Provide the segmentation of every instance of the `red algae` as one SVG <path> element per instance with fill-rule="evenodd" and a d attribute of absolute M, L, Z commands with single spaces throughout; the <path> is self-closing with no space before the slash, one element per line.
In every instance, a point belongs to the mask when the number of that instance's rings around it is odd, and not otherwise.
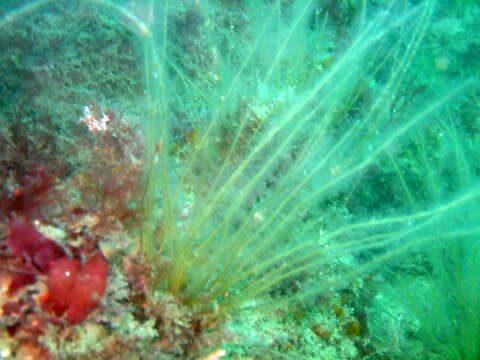
<path fill-rule="evenodd" d="M 81 270 L 78 274 L 75 285 L 73 288 L 67 312 L 67 321 L 71 324 L 77 324 L 85 320 L 88 316 L 97 306 L 106 289 L 107 283 L 108 267 L 108 263 L 100 253 L 97 253 L 85 263 Z"/>
<path fill-rule="evenodd" d="M 47 273 L 52 262 L 66 255 L 62 247 L 52 240 L 46 237 L 37 230 L 34 225 L 20 217 L 16 217 L 9 223 L 8 230 L 7 243 L 11 250 L 14 256 L 22 259 L 28 264 L 32 264 L 34 268 L 43 274 Z"/>

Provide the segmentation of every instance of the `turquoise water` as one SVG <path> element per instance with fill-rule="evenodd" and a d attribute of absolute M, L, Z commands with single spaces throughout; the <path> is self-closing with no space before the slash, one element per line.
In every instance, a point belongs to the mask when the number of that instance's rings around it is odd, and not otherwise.
<path fill-rule="evenodd" d="M 1 348 L 16 358 L 39 351 L 54 358 L 185 359 L 479 359 L 478 281 L 480 117 L 478 78 L 480 63 L 478 15 L 480 8 L 475 2 L 405 1 L 108 1 L 11 1 L 0 3 L 0 75 L 0 172 L 2 188 L 1 226 L 5 239 L 4 279 L 11 280 L 19 261 L 22 271 L 31 271 L 28 258 L 11 254 L 11 223 L 15 217 L 24 217 L 42 233 L 65 248 L 69 256 L 85 263 L 92 253 L 100 251 L 109 263 L 108 288 L 86 321 L 74 327 L 63 317 L 31 301 L 52 278 L 47 272 L 15 294 L 4 293 L 1 303 L 24 301 L 36 320 L 49 316 L 50 327 L 32 335 L 25 313 L 5 315 Z M 47 168 L 54 184 L 39 190 L 38 168 Z M 78 335 L 66 337 L 66 329 Z"/>

